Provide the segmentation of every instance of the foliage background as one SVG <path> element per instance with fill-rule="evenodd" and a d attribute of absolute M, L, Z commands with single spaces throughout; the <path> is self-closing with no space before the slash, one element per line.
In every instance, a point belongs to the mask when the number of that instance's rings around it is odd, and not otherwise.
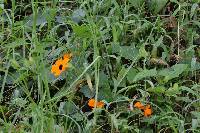
<path fill-rule="evenodd" d="M 199 47 L 200 43 L 200 0 L 194 0 L 116 0 L 82 0 L 66 1 L 56 0 L 50 1 L 46 0 L 42 1 L 36 0 L 1 0 L 0 3 L 0 39 L 0 77 L 1 93 L 0 97 L 1 101 L 0 108 L 0 131 L 7 132 L 126 132 L 199 132 L 200 128 L 200 88 L 199 90 L 200 75 L 199 71 L 200 67 L 200 51 Z M 73 57 L 70 63 L 70 68 L 58 77 L 54 77 L 51 73 L 51 65 L 66 52 L 71 52 Z M 136 100 L 145 104 L 150 103 L 154 113 L 149 117 L 144 117 L 140 110 L 130 108 Z M 87 107 L 87 101 L 93 97 L 99 100 L 103 100 L 107 105 L 105 108 L 92 110 Z"/>

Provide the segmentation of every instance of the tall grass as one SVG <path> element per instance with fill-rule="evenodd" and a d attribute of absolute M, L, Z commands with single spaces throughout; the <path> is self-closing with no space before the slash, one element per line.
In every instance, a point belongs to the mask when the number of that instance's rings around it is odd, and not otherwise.
<path fill-rule="evenodd" d="M 148 1 L 140 0 L 83 0 L 65 1 L 14 0 L 0 1 L 0 72 L 0 81 L 1 89 L 0 98 L 1 102 L 0 107 L 0 132 L 83 132 L 87 133 L 92 132 L 126 132 L 190 132 L 195 133 L 200 131 L 200 108 L 199 75 L 200 65 L 199 61 L 200 29 L 200 1 L 196 0 L 189 1 L 165 0 L 152 0 Z M 68 68 L 58 76 L 54 76 L 51 72 L 52 65 L 58 60 L 62 58 L 65 53 L 70 53 L 73 55 L 68 65 Z M 94 108 L 88 105 L 88 100 L 95 99 Z M 148 105 L 152 112 L 149 116 L 144 115 Z M 98 107 L 98 101 L 102 102 L 106 105 L 102 108 Z M 142 107 L 136 107 L 136 102 L 141 103 Z"/>

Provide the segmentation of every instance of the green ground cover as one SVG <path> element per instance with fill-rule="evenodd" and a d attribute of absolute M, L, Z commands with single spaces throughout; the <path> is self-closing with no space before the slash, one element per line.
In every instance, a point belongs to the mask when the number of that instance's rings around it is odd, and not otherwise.
<path fill-rule="evenodd" d="M 79 132 L 82 133 L 154 133 L 200 133 L 200 34 L 200 0 L 73 0 L 69 1 L 61 0 L 0 0 L 0 85 L 1 89 L 0 96 L 0 132 L 22 132 L 47 133 L 51 132 L 60 133 L 66 132 L 73 133 Z"/>

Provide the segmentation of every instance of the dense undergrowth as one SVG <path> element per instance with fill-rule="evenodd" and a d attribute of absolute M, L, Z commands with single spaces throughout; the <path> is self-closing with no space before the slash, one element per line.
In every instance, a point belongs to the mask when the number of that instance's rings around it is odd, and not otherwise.
<path fill-rule="evenodd" d="M 62 1 L 56 0 L 50 1 L 46 0 L 42 1 L 36 0 L 0 0 L 0 78 L 1 92 L 0 98 L 1 102 L 0 107 L 0 131 L 5 132 L 54 132 L 58 133 L 69 132 L 125 133 L 131 132 L 135 132 L 150 133 L 148 132 L 175 133 L 197 133 L 200 129 L 200 28 L 200 0 L 126 0 L 82 0 Z"/>

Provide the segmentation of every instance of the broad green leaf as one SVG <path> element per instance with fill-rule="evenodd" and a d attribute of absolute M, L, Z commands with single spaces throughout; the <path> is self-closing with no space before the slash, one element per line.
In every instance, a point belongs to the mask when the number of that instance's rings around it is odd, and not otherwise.
<path fill-rule="evenodd" d="M 118 74 L 117 80 L 118 84 L 120 81 L 119 87 L 125 87 L 126 85 L 126 81 L 124 75 L 125 74 L 126 74 L 127 69 L 124 67 L 122 67 L 122 68 Z"/>
<path fill-rule="evenodd" d="M 164 93 L 166 89 L 164 86 L 158 86 L 154 88 L 150 88 L 146 89 L 149 91 L 147 92 L 152 92 L 158 94 Z"/>
<path fill-rule="evenodd" d="M 144 58 L 148 56 L 148 54 L 145 49 L 146 48 L 142 47 L 139 49 L 139 55 L 140 57 L 144 57 Z"/>
<path fill-rule="evenodd" d="M 86 86 L 84 86 L 80 89 L 80 93 L 81 91 L 83 93 L 85 97 L 92 98 L 94 96 L 94 92 L 91 91 L 88 86 L 84 85 Z"/>
<path fill-rule="evenodd" d="M 72 25 L 73 30 L 76 36 L 80 37 L 81 38 L 90 38 L 92 34 L 91 35 L 90 27 L 87 25 L 80 25 L 82 26 L 76 25 Z"/>
<path fill-rule="evenodd" d="M 108 74 L 107 76 L 104 72 L 100 72 L 99 77 L 100 82 L 99 83 L 99 89 L 100 87 L 99 91 L 98 98 L 102 99 L 106 99 L 108 101 L 112 101 L 113 100 L 112 97 L 112 93 L 110 88 Z"/>
<path fill-rule="evenodd" d="M 195 111 L 191 111 L 191 114 L 196 118 L 200 120 L 200 112 Z"/>
<path fill-rule="evenodd" d="M 122 79 L 125 72 L 126 72 L 126 68 L 125 67 L 121 67 L 123 68 L 119 71 L 117 79 L 118 81 Z"/>
<path fill-rule="evenodd" d="M 200 120 L 196 119 L 192 119 L 192 129 L 196 129 L 200 123 Z"/>
<path fill-rule="evenodd" d="M 120 54 L 121 52 L 121 56 L 127 59 L 135 60 L 137 58 L 138 54 L 138 49 L 134 48 L 130 48 L 129 46 L 122 46 L 121 49 Z"/>
<path fill-rule="evenodd" d="M 121 46 L 117 44 L 112 44 L 112 52 L 115 53 L 116 53 L 125 58 L 128 59 L 135 61 L 138 57 L 139 55 L 139 50 L 136 48 L 132 46 Z"/>
<path fill-rule="evenodd" d="M 129 83 L 133 83 L 133 81 L 138 72 L 138 70 L 134 68 L 131 68 L 127 74 L 127 81 L 128 79 Z"/>
<path fill-rule="evenodd" d="M 156 42 L 154 45 L 156 47 L 160 46 L 163 42 L 163 36 L 161 36 Z"/>
<path fill-rule="evenodd" d="M 186 64 L 177 64 L 173 66 L 172 65 L 172 69 L 175 71 L 180 74 L 185 70 L 187 69 L 188 65 Z"/>
<path fill-rule="evenodd" d="M 164 69 L 158 72 L 160 73 L 157 73 L 161 76 L 164 76 L 164 81 L 167 82 L 172 79 L 178 77 L 179 77 L 180 73 L 181 74 L 187 69 L 188 65 L 186 64 L 177 64 L 173 66 L 169 69 L 169 68 Z"/>
<path fill-rule="evenodd" d="M 181 94 L 181 90 L 179 86 L 178 88 L 178 84 L 176 83 L 172 86 L 174 87 L 170 87 L 167 91 L 166 89 L 165 94 L 168 96 L 175 96 L 175 98 L 177 94 Z"/>
<path fill-rule="evenodd" d="M 185 130 L 184 125 L 185 125 L 183 120 L 178 120 L 180 121 L 179 124 L 178 129 L 179 133 L 184 133 Z"/>
<path fill-rule="evenodd" d="M 143 70 L 136 75 L 133 81 L 135 82 L 136 81 L 140 80 L 144 78 L 153 77 L 157 75 L 157 70 L 156 69 L 152 69 L 148 70 L 147 69 Z"/>
<path fill-rule="evenodd" d="M 100 88 L 99 91 L 98 95 L 98 99 L 105 99 L 107 101 L 113 101 L 113 97 L 114 98 L 113 96 L 112 98 L 113 94 L 110 87 L 102 87 L 104 88 Z"/>
<path fill-rule="evenodd" d="M 99 75 L 99 80 L 102 82 L 99 82 L 99 86 L 102 87 L 108 87 L 109 86 L 109 82 L 108 75 L 107 75 L 103 72 L 101 71 Z"/>
<path fill-rule="evenodd" d="M 158 73 L 158 75 L 162 76 L 166 76 L 171 72 L 170 69 L 167 68 L 167 69 L 160 70 Z"/>

